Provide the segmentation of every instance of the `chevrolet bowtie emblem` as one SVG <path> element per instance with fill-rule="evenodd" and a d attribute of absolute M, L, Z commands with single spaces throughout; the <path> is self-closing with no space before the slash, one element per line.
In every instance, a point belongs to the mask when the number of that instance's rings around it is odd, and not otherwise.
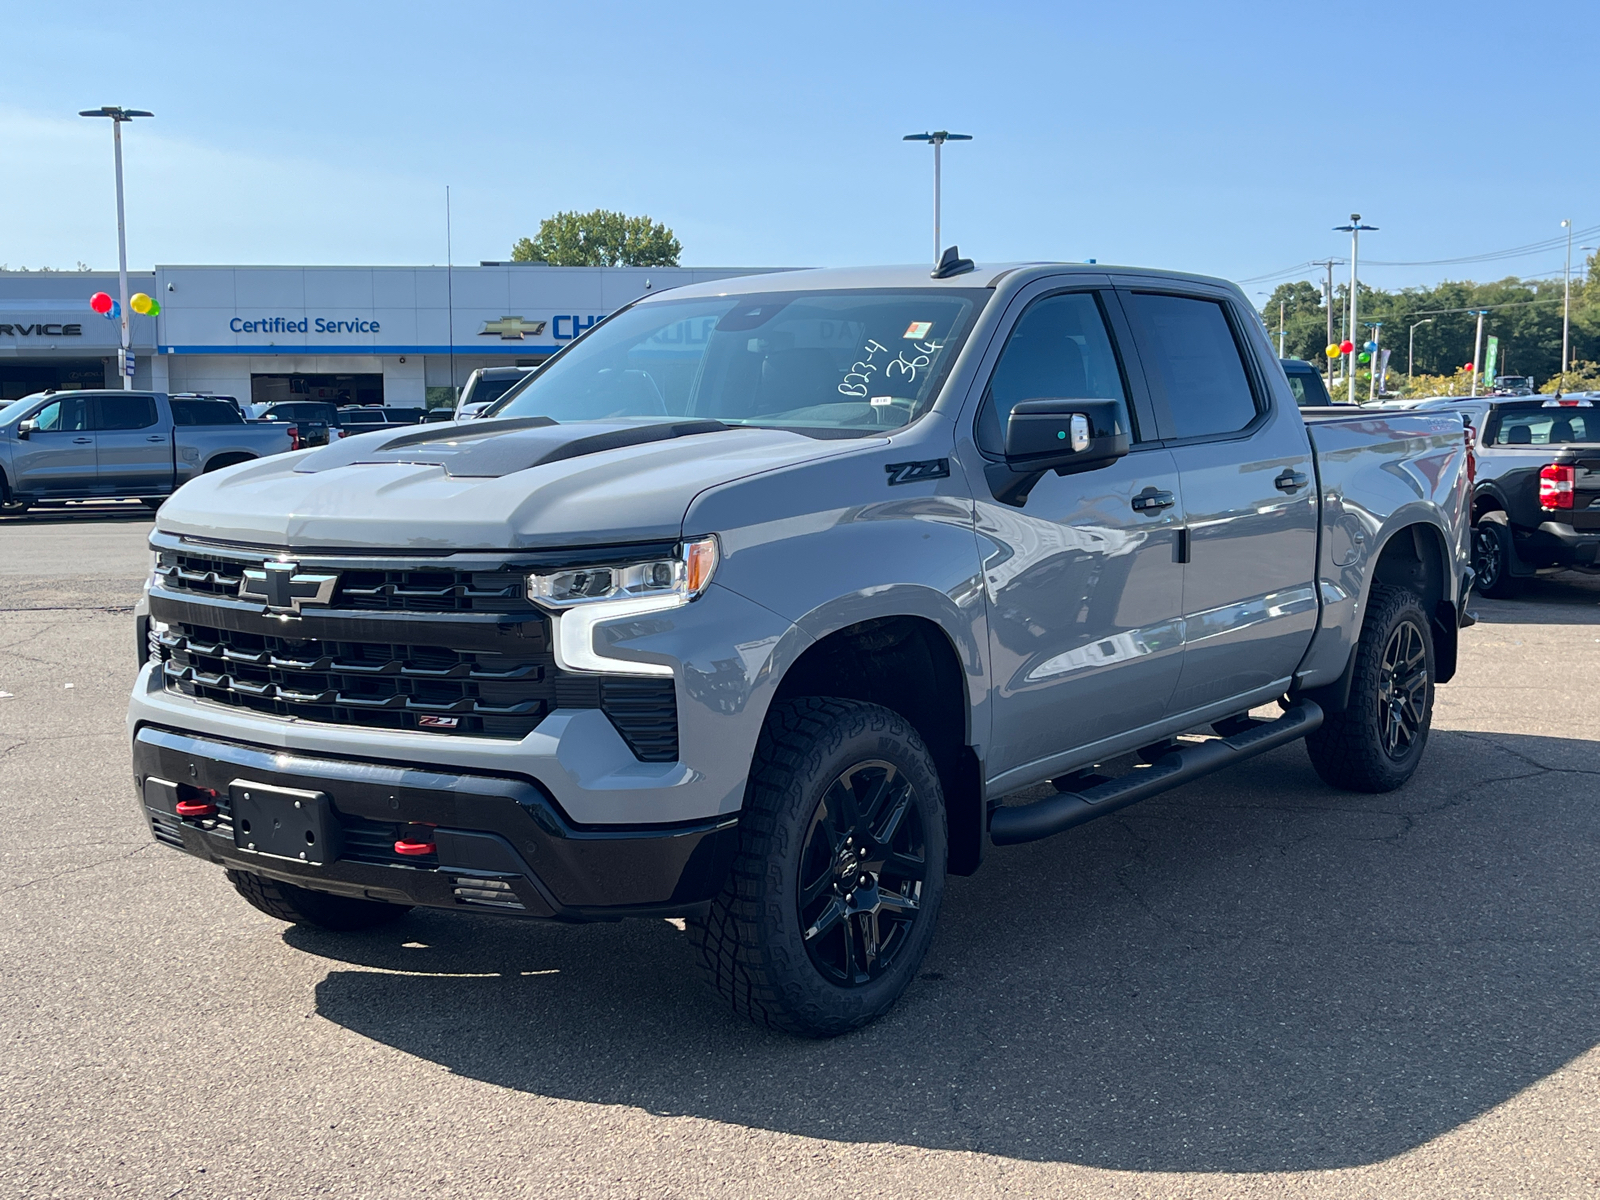
<path fill-rule="evenodd" d="M 518 315 L 506 315 L 497 320 L 485 322 L 479 336 L 497 335 L 503 340 L 523 340 L 526 335 L 538 336 L 544 332 L 547 322 L 542 320 L 530 321 Z"/>
<path fill-rule="evenodd" d="M 263 602 L 267 611 L 299 614 L 306 604 L 328 605 L 338 579 L 336 574 L 300 574 L 297 562 L 266 561 L 260 568 L 245 568 L 238 590 L 239 598 Z"/>

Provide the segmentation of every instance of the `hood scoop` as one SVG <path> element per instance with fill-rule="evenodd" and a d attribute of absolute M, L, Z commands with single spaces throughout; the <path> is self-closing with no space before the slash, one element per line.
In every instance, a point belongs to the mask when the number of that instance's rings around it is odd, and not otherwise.
<path fill-rule="evenodd" d="M 452 478 L 496 478 L 553 462 L 655 442 L 728 430 L 732 427 L 714 420 L 584 422 L 563 427 L 548 417 L 475 420 L 468 425 L 437 426 L 396 436 L 374 434 L 340 441 L 307 455 L 296 467 L 297 473 L 313 473 L 356 464 L 403 464 L 440 466 Z"/>

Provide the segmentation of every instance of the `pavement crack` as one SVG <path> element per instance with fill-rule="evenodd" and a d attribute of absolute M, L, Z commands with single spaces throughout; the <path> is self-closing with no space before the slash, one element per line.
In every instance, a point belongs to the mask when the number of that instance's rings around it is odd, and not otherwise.
<path fill-rule="evenodd" d="M 122 854 L 100 859 L 29 880 L 4 888 L 0 888 L 0 896 L 29 888 L 38 884 L 50 882 L 109 864 L 143 855 L 155 846 L 155 842 L 140 845 Z"/>

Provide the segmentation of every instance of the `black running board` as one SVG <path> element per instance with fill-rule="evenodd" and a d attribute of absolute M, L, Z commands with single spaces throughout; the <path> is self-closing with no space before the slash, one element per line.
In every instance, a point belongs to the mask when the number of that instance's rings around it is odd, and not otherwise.
<path fill-rule="evenodd" d="M 1280 717 L 1229 737 L 1183 746 L 1165 755 L 1151 766 L 1136 768 L 1126 774 L 1077 793 L 1065 793 L 1026 805 L 997 808 L 990 817 L 990 838 L 995 845 L 1017 844 L 1049 837 L 1303 737 L 1317 729 L 1323 722 L 1323 710 L 1313 701 L 1300 698 Z"/>

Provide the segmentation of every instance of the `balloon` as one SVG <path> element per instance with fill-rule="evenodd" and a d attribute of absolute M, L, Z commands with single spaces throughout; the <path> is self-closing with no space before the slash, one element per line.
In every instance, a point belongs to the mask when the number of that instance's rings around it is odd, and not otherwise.
<path fill-rule="evenodd" d="M 150 297 L 146 311 L 146 315 L 154 317 L 160 314 L 161 308 L 158 301 Z"/>
<path fill-rule="evenodd" d="M 1346 340 L 1340 344 L 1340 350 L 1342 354 L 1349 354 L 1353 352 L 1355 348 L 1353 342 Z"/>
<path fill-rule="evenodd" d="M 120 302 L 113 300 L 108 310 L 104 310 L 103 315 L 109 320 L 116 320 L 120 318 L 121 314 Z"/>
<path fill-rule="evenodd" d="M 135 292 L 130 299 L 130 307 L 134 313 L 143 315 L 148 313 L 152 302 L 150 297 L 146 294 L 141 292 Z"/>
<path fill-rule="evenodd" d="M 114 303 L 111 297 L 103 291 L 94 293 L 90 298 L 90 306 L 93 311 L 103 315 L 109 313 Z"/>
<path fill-rule="evenodd" d="M 1475 364 L 1469 362 L 1461 369 L 1464 371 L 1469 373 L 1475 371 Z"/>
<path fill-rule="evenodd" d="M 1363 350 L 1357 357 L 1357 361 L 1360 363 L 1365 364 L 1371 361 L 1371 354 Z"/>
<path fill-rule="evenodd" d="M 1363 349 L 1369 353 L 1375 353 L 1378 349 L 1378 344 L 1374 341 L 1370 340 L 1363 344 Z"/>
<path fill-rule="evenodd" d="M 1327 358 L 1332 359 L 1338 358 L 1342 353 L 1341 347 L 1337 344 L 1331 344 L 1326 347 L 1324 352 Z"/>

